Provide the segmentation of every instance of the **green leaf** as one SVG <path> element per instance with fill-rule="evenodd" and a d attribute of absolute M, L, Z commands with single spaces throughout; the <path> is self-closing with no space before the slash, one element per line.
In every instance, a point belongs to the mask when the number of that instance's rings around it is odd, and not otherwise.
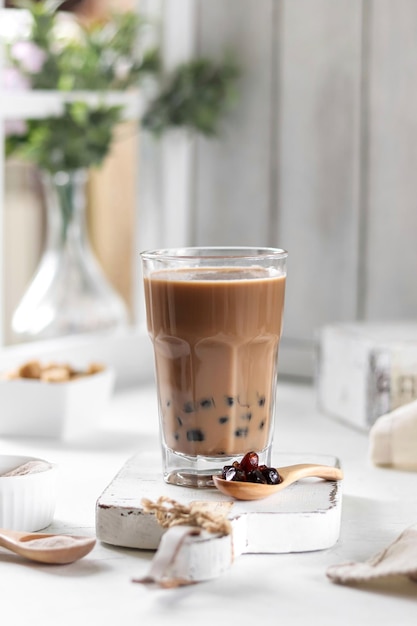
<path fill-rule="evenodd" d="M 221 64 L 212 63 L 209 59 L 201 58 L 180 65 L 171 75 L 166 78 L 165 86 L 157 97 L 151 103 L 144 115 L 142 122 L 144 128 L 159 136 L 170 127 L 184 127 L 211 137 L 218 133 L 221 118 L 234 102 L 236 98 L 236 81 L 239 76 L 239 72 L 236 64 L 228 58 Z"/>

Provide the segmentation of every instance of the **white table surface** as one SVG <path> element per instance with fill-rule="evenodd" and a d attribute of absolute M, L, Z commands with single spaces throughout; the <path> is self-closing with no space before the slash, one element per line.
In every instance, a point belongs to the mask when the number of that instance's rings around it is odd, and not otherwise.
<path fill-rule="evenodd" d="M 326 568 L 332 564 L 348 561 L 364 561 L 390 543 L 407 527 L 417 522 L 417 474 L 373 467 L 368 458 L 368 436 L 321 414 L 316 407 L 316 396 L 313 387 L 280 382 L 279 388 L 275 451 L 333 455 L 340 458 L 344 471 L 341 535 L 337 545 L 323 551 L 294 554 L 242 555 L 227 573 L 211 581 L 171 590 L 152 589 L 130 581 L 147 573 L 154 552 L 116 548 L 99 542 L 87 557 L 71 565 L 53 566 L 33 564 L 0 548 L 0 623 L 6 626 L 41 626 L 140 624 L 155 626 L 166 624 L 194 625 L 202 621 L 234 626 L 248 623 L 298 625 L 315 624 L 336 626 L 417 625 L 417 584 L 405 579 L 370 584 L 366 587 L 351 587 L 332 584 L 326 577 Z M 143 450 L 158 450 L 157 413 L 154 388 L 150 386 L 116 392 L 99 431 L 87 439 L 69 444 L 44 440 L 0 438 L 0 451 L 5 454 L 18 454 L 38 456 L 58 464 L 60 486 L 55 518 L 50 531 L 94 535 L 95 503 L 100 494 L 129 457 Z"/>

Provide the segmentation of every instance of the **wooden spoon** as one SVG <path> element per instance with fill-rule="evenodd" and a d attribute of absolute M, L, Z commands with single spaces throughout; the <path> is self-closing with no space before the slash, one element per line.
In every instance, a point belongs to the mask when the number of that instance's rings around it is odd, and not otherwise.
<path fill-rule="evenodd" d="M 291 484 L 303 478 L 310 477 L 322 478 L 326 480 L 341 480 L 343 477 L 342 469 L 332 466 L 313 464 L 297 464 L 289 466 L 277 468 L 277 470 L 282 479 L 281 483 L 274 485 L 237 481 L 228 481 L 215 475 L 213 477 L 214 484 L 221 492 L 238 500 L 253 500 L 262 499 L 271 495 L 285 488 Z"/>
<path fill-rule="evenodd" d="M 5 529 L 0 529 L 0 546 L 31 560 L 44 563 L 57 564 L 66 564 L 71 563 L 83 557 L 91 551 L 96 542 L 96 538 L 68 535 L 59 535 L 21 532 Z"/>

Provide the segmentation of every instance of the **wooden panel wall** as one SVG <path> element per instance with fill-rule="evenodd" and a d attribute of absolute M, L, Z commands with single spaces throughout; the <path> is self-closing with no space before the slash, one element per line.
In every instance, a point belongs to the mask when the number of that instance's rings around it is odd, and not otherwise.
<path fill-rule="evenodd" d="M 366 282 L 364 313 L 369 319 L 417 319 L 417 290 L 416 286 L 417 266 L 417 76 L 417 3 L 413 0 L 398 0 L 394 3 L 387 0 L 374 0 L 371 5 L 368 25 L 369 57 L 368 107 L 369 129 L 368 170 L 368 190 L 365 207 L 367 211 Z"/>
<path fill-rule="evenodd" d="M 198 139 L 190 182 L 193 226 L 183 233 L 183 244 L 279 245 L 289 250 L 288 282 L 284 336 L 281 353 L 281 372 L 302 376 L 312 374 L 315 333 L 323 325 L 340 321 L 417 319 L 417 247 L 414 236 L 417 231 L 417 2 L 411 0 L 278 0 L 194 0 L 196 53 L 220 57 L 227 48 L 234 50 L 242 68 L 239 105 L 224 123 L 221 136 L 213 141 Z"/>
<path fill-rule="evenodd" d="M 358 286 L 360 203 L 362 12 L 362 0 L 260 0 L 217 0 L 199 3 L 199 52 L 217 56 L 229 46 L 235 51 L 242 68 L 239 105 L 224 128 L 221 138 L 215 141 L 200 141 L 197 154 L 195 199 L 196 213 L 195 242 L 201 244 L 233 244 L 277 245 L 289 249 L 288 283 L 284 339 L 281 354 L 281 369 L 290 373 L 311 374 L 314 330 L 323 323 L 355 317 L 358 310 Z"/>
<path fill-rule="evenodd" d="M 261 242 L 269 240 L 270 213 L 272 116 L 272 78 L 274 35 L 274 0 L 227 0 L 211 0 L 207 2 L 199 0 L 197 53 L 220 59 L 228 49 L 232 50 L 243 72 L 239 84 L 239 106 L 235 108 L 222 128 L 222 137 L 217 140 L 199 140 L 198 145 L 195 176 L 195 240 L 197 244 L 216 245 L 257 245 Z"/>
<path fill-rule="evenodd" d="M 277 239 L 289 250 L 289 262 L 286 301 L 285 334 L 281 362 L 282 368 L 295 373 L 311 369 L 311 347 L 315 329 L 324 323 L 355 318 L 358 309 L 357 269 L 359 261 L 359 205 L 361 42 L 361 2 L 356 0 L 313 0 L 284 0 L 280 14 L 277 80 L 274 96 L 279 114 L 275 120 L 274 130 L 278 135 L 275 169 L 277 178 L 275 203 Z"/>

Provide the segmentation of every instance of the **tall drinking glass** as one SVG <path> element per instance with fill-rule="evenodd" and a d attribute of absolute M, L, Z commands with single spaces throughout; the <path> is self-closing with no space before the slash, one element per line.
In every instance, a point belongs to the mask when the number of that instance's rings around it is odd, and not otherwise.
<path fill-rule="evenodd" d="M 194 487 L 212 487 L 212 475 L 253 449 L 259 454 L 259 462 L 270 465 L 277 380 L 278 349 L 282 330 L 287 254 L 285 250 L 273 248 L 243 248 L 208 247 L 198 248 L 165 249 L 142 252 L 147 323 L 154 349 L 164 480 L 172 484 Z"/>

